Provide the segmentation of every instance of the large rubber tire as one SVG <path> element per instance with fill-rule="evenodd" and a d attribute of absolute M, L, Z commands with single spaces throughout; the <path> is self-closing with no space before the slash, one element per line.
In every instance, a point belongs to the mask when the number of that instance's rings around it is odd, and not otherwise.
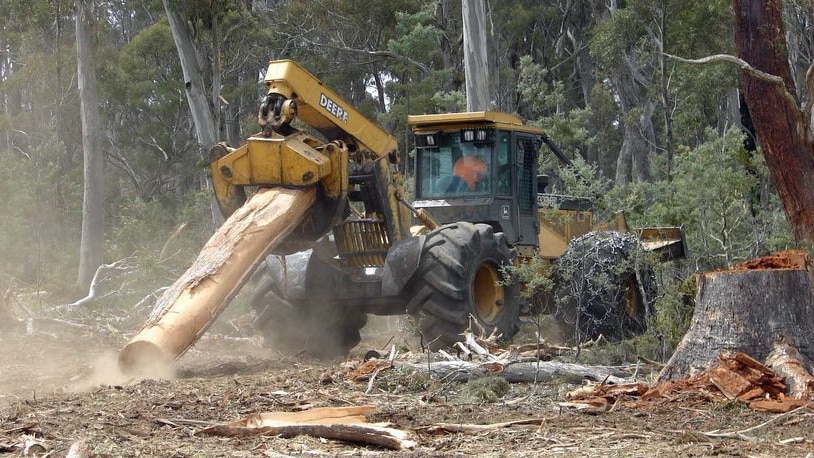
<path fill-rule="evenodd" d="M 361 341 L 360 331 L 367 322 L 367 315 L 357 310 L 318 299 L 282 300 L 280 292 L 269 274 L 265 274 L 257 285 L 251 299 L 251 304 L 259 317 L 255 321 L 255 328 L 263 335 L 266 345 L 284 354 L 294 355 L 304 353 L 317 358 L 327 359 L 343 357 Z M 313 256 L 308 265 L 308 275 L 323 276 L 328 272 L 316 263 L 322 263 Z M 323 278 L 323 285 L 335 284 L 332 280 Z M 313 287 L 322 290 L 322 286 Z"/>
<path fill-rule="evenodd" d="M 474 333 L 479 331 L 478 327 L 482 327 L 487 335 L 496 330 L 505 340 L 509 340 L 519 331 L 520 300 L 517 282 L 501 282 L 503 275 L 500 267 L 512 264 L 514 253 L 507 243 L 503 233 L 495 233 L 490 225 L 460 222 L 440 227 L 427 234 L 419 266 L 408 287 L 411 295 L 407 307 L 407 312 L 415 321 L 424 345 L 434 350 L 449 346 L 463 339 L 462 333 L 469 327 L 471 319 L 476 320 L 479 326 L 471 326 Z"/>
<path fill-rule="evenodd" d="M 638 238 L 634 234 L 609 231 L 592 232 L 571 241 L 567 250 L 557 262 L 555 277 L 555 316 L 564 327 L 570 343 L 593 339 L 601 335 L 610 340 L 620 340 L 646 331 L 648 322 L 655 314 L 653 303 L 656 291 L 656 281 L 652 270 L 644 257 Z"/>

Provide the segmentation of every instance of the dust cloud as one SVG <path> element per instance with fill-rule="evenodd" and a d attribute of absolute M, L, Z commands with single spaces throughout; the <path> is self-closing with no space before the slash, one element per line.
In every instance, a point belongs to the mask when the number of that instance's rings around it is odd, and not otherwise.
<path fill-rule="evenodd" d="M 155 368 L 151 373 L 142 373 L 137 377 L 125 374 L 119 369 L 117 361 L 118 350 L 124 344 L 118 339 L 81 333 L 53 333 L 41 331 L 30 334 L 2 331 L 0 335 L 0 406 L 26 400 L 37 399 L 56 393 L 87 391 L 102 385 L 120 385 L 132 383 L 142 378 L 171 379 L 175 376 L 173 369 L 165 367 L 161 370 Z"/>
<path fill-rule="evenodd" d="M 110 349 L 97 358 L 91 366 L 91 370 L 86 376 L 74 381 L 70 386 L 71 391 L 80 392 L 85 392 L 103 385 L 112 385 L 112 386 L 129 384 L 142 379 L 154 379 L 171 380 L 175 378 L 175 369 L 171 366 L 164 364 L 142 365 L 138 373 L 126 373 L 120 368 L 119 361 L 119 353 Z"/>

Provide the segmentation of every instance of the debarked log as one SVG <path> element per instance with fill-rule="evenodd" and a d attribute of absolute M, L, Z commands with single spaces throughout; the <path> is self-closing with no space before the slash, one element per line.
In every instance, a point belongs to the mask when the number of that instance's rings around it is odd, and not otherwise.
<path fill-rule="evenodd" d="M 271 188 L 260 190 L 246 203 L 231 215 L 208 241 L 191 267 L 170 287 L 164 291 L 143 328 L 119 353 L 119 366 L 126 373 L 142 376 L 152 376 L 154 371 L 160 371 L 188 350 L 215 320 L 271 249 L 282 241 L 301 222 L 314 202 L 316 189 L 298 189 Z"/>

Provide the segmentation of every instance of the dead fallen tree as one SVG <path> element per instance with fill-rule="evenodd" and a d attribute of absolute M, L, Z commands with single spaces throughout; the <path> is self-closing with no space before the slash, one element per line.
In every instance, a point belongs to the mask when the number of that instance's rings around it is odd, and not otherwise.
<path fill-rule="evenodd" d="M 107 287 L 106 284 L 112 282 L 114 278 L 127 275 L 136 269 L 136 258 L 134 254 L 125 258 L 106 264 L 102 264 L 96 269 L 88 289 L 86 296 L 68 304 L 57 305 L 53 309 L 62 310 L 76 308 L 87 305 L 114 294 L 124 288 L 124 285 L 117 289 Z M 100 292 L 105 288 L 110 290 L 104 293 Z"/>
<path fill-rule="evenodd" d="M 482 362 L 460 361 L 438 361 L 427 364 L 415 363 L 410 366 L 417 371 L 428 371 L 433 378 L 459 381 L 465 381 L 475 378 L 487 376 L 503 376 L 508 382 L 517 383 L 526 383 L 559 381 L 577 384 L 585 381 L 604 382 L 616 384 L 624 383 L 629 380 L 612 374 L 615 372 L 610 368 L 553 361 L 521 362 Z"/>
<path fill-rule="evenodd" d="M 629 381 L 623 372 L 611 367 L 586 365 L 557 361 L 530 360 L 530 355 L 545 355 L 549 347 L 543 343 L 518 346 L 514 346 L 507 350 L 498 350 L 495 335 L 484 338 L 477 338 L 470 332 L 466 332 L 464 342 L 456 343 L 456 349 L 466 360 L 452 355 L 442 350 L 432 355 L 422 355 L 399 365 L 415 371 L 427 373 L 431 378 L 452 381 L 464 381 L 489 376 L 500 376 L 512 383 L 530 383 L 558 381 L 577 384 L 589 381 L 617 384 Z M 395 347 L 387 359 L 373 358 L 350 370 L 346 375 L 347 379 L 356 382 L 372 381 L 380 371 L 397 366 Z M 557 351 L 561 351 L 564 347 L 556 347 Z M 431 358 L 427 361 L 420 361 L 425 358 Z"/>

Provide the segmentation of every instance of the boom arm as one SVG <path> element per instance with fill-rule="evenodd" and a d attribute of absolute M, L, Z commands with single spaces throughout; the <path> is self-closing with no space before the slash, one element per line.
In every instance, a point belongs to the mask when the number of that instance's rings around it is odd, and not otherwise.
<path fill-rule="evenodd" d="M 215 195 L 223 214 L 227 217 L 245 202 L 244 186 L 278 186 L 299 188 L 317 186 L 320 191 L 315 205 L 306 221 L 292 237 L 306 243 L 294 247 L 283 244 L 283 252 L 304 248 L 342 220 L 348 212 L 347 198 L 363 202 L 366 216 L 385 225 L 391 241 L 409 236 L 409 213 L 398 205 L 397 194 L 403 194 L 397 166 L 399 159 L 396 140 L 352 107 L 303 68 L 291 60 L 271 61 L 264 81 L 267 91 L 258 118 L 263 130 L 248 139 L 241 147 L 234 149 L 223 144 L 215 145 L 210 154 L 210 164 Z M 297 118 L 320 133 L 325 141 L 313 137 L 295 128 L 291 123 Z"/>
<path fill-rule="evenodd" d="M 264 81 L 267 91 L 267 96 L 259 117 L 260 124 L 265 127 L 285 124 L 296 116 L 319 132 L 328 140 L 341 140 L 348 144 L 351 151 L 357 150 L 370 153 L 377 158 L 397 154 L 398 145 L 395 139 L 344 101 L 330 89 L 325 86 L 309 72 L 291 60 L 272 61 L 269 65 Z"/>

